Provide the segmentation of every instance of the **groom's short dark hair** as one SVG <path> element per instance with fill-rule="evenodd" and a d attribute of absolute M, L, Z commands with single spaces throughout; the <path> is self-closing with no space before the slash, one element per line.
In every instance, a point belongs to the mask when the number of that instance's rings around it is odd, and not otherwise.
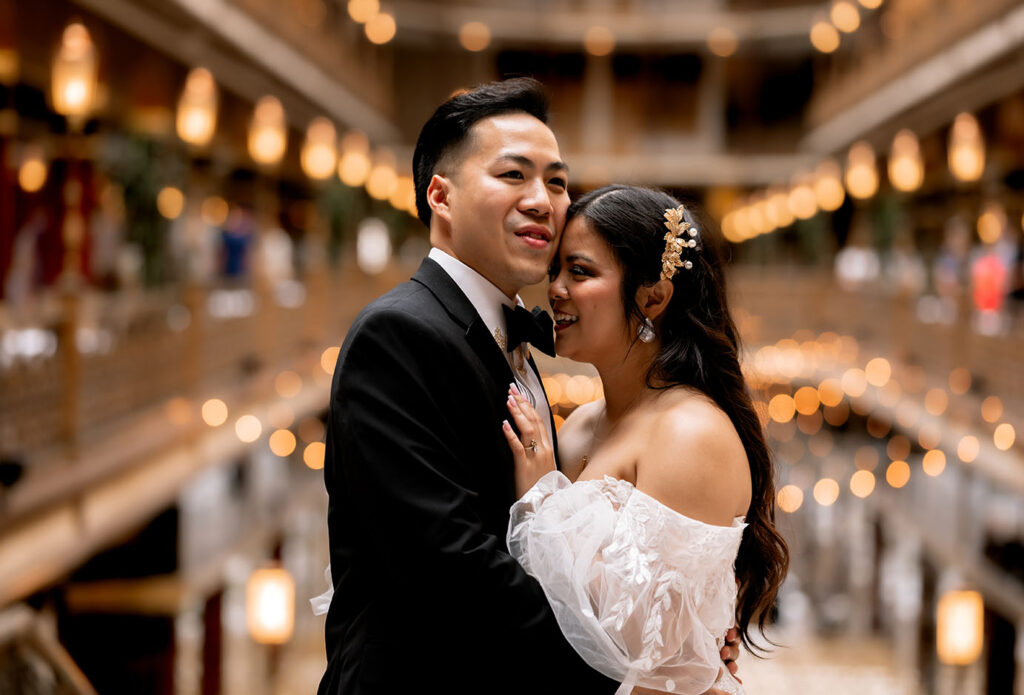
<path fill-rule="evenodd" d="M 541 83 L 531 78 L 519 77 L 482 85 L 470 90 L 457 92 L 437 108 L 420 132 L 413 155 L 413 171 L 418 217 L 429 229 L 432 212 L 427 202 L 426 193 L 431 180 L 441 165 L 449 166 L 462 156 L 471 127 L 482 119 L 506 113 L 523 112 L 535 117 L 544 123 L 548 122 L 549 99 Z"/>

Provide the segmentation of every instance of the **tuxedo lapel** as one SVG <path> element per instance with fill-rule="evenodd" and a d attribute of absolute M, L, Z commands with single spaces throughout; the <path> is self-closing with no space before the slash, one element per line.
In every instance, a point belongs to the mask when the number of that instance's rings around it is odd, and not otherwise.
<path fill-rule="evenodd" d="M 425 286 L 446 309 L 456 322 L 465 327 L 466 340 L 485 366 L 493 379 L 497 392 L 503 396 L 513 378 L 511 367 L 494 337 L 490 334 L 485 324 L 465 294 L 441 266 L 429 258 L 425 258 L 412 280 Z"/>
<path fill-rule="evenodd" d="M 557 431 L 554 420 L 554 415 L 553 408 L 549 405 L 548 411 L 549 417 L 550 430 L 552 437 L 552 447 L 554 451 L 556 460 L 556 466 L 560 469 L 558 458 Z M 528 363 L 536 376 L 538 381 L 541 385 L 541 392 L 539 396 L 547 401 L 547 395 L 544 389 L 543 380 L 537 367 L 533 359 L 532 355 L 528 355 Z"/>

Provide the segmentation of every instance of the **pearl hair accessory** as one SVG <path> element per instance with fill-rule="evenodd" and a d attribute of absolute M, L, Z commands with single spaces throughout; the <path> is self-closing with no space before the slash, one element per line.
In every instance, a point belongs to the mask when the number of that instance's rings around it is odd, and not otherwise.
<path fill-rule="evenodd" d="M 670 231 L 664 235 L 666 246 L 662 258 L 662 264 L 661 279 L 672 279 L 680 267 L 688 270 L 693 268 L 692 260 L 681 260 L 681 253 L 684 248 L 696 248 L 697 228 L 684 220 L 684 206 L 680 205 L 676 208 L 669 208 L 665 210 L 665 225 Z M 686 238 L 687 234 L 690 238 Z"/>

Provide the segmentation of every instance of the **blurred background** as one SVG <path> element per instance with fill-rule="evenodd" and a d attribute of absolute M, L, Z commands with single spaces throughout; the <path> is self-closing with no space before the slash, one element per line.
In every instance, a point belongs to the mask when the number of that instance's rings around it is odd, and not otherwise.
<path fill-rule="evenodd" d="M 0 0 L 0 693 L 292 694 L 313 692 L 324 667 L 323 619 L 312 616 L 307 599 L 323 591 L 327 551 L 322 443 L 331 371 L 347 326 L 364 304 L 410 276 L 429 247 L 415 213 L 409 164 L 421 122 L 454 90 L 505 76 L 529 74 L 545 82 L 574 195 L 611 181 L 661 186 L 706 205 L 728 239 L 732 303 L 745 343 L 744 364 L 777 459 L 779 521 L 794 557 L 770 636 L 781 645 L 768 659 L 740 658 L 749 693 L 1024 694 L 1024 452 L 1015 432 L 1024 425 L 1024 3 L 998 0 Z M 593 371 L 560 359 L 540 365 L 558 417 L 601 394 Z"/>

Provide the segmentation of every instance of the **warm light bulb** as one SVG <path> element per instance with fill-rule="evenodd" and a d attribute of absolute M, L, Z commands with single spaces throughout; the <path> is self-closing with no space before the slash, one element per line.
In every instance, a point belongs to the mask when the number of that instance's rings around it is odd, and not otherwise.
<path fill-rule="evenodd" d="M 851 33 L 857 30 L 860 26 L 860 15 L 855 4 L 847 0 L 837 0 L 833 4 L 830 13 L 830 19 L 836 28 L 845 33 Z"/>
<path fill-rule="evenodd" d="M 910 192 L 916 190 L 921 186 L 924 176 L 924 168 L 918 140 L 916 136 L 912 131 L 905 129 L 898 132 L 894 138 L 891 149 L 888 164 L 888 175 L 893 187 L 904 192 Z"/>
<path fill-rule="evenodd" d="M 375 157 L 375 163 L 371 169 L 365 185 L 367 193 L 376 200 L 387 200 L 394 192 L 398 185 L 398 176 L 395 170 L 394 157 L 388 150 L 380 150 Z"/>
<path fill-rule="evenodd" d="M 830 506 L 835 503 L 838 498 L 840 490 L 838 483 L 834 479 L 828 478 L 823 478 L 816 483 L 813 490 L 813 495 L 816 501 L 820 505 L 826 507 Z"/>
<path fill-rule="evenodd" d="M 608 28 L 601 26 L 592 26 L 586 31 L 583 41 L 585 50 L 592 55 L 600 57 L 609 55 L 614 50 L 615 44 L 615 39 L 613 34 Z"/>
<path fill-rule="evenodd" d="M 738 47 L 738 37 L 734 31 L 726 27 L 717 27 L 708 34 L 707 43 L 710 51 L 715 55 L 721 57 L 728 57 L 734 54 Z"/>
<path fill-rule="evenodd" d="M 994 202 L 989 202 L 984 208 L 977 221 L 977 231 L 979 239 L 986 244 L 994 244 L 1001 238 L 1006 222 L 1006 214 L 1002 206 Z"/>
<path fill-rule="evenodd" d="M 51 84 L 51 93 L 54 110 L 62 115 L 75 119 L 81 119 L 87 116 L 93 107 L 97 85 L 98 59 L 90 34 L 84 25 L 76 22 L 67 26 L 63 32 L 61 45 L 55 57 L 52 69 Z"/>
<path fill-rule="evenodd" d="M 819 164 L 814 175 L 814 189 L 817 205 L 823 210 L 831 212 L 840 208 L 845 200 L 845 192 L 841 179 L 842 173 L 838 162 L 832 159 L 826 159 Z"/>
<path fill-rule="evenodd" d="M 873 492 L 876 483 L 874 475 L 870 470 L 857 470 L 851 477 L 850 482 L 850 490 L 857 498 L 866 498 Z"/>
<path fill-rule="evenodd" d="M 965 182 L 971 182 L 979 180 L 984 172 L 985 162 L 985 146 L 983 137 L 978 123 L 974 116 L 968 113 L 961 113 L 956 118 L 950 133 L 948 149 L 948 163 L 951 173 L 959 180 Z"/>
<path fill-rule="evenodd" d="M 396 33 L 396 25 L 394 17 L 390 14 L 381 12 L 366 22 L 364 28 L 366 36 L 372 43 L 380 45 L 385 44 L 392 40 Z"/>
<path fill-rule="evenodd" d="M 814 216 L 817 212 L 817 200 L 809 178 L 805 173 L 794 176 L 789 195 L 789 206 L 792 213 L 797 219 L 806 220 Z"/>
<path fill-rule="evenodd" d="M 265 166 L 274 166 L 280 162 L 285 152 L 287 144 L 287 136 L 284 109 L 279 100 L 272 96 L 265 96 L 256 104 L 248 136 L 248 149 L 254 161 Z"/>
<path fill-rule="evenodd" d="M 485 50 L 490 44 L 491 38 L 491 33 L 489 27 L 482 22 L 476 21 L 472 21 L 465 24 L 460 28 L 459 35 L 459 39 L 463 48 L 472 52 L 477 52 Z"/>
<path fill-rule="evenodd" d="M 822 53 L 832 53 L 839 47 L 840 41 L 839 33 L 834 26 L 827 21 L 822 20 L 815 23 L 812 27 L 810 33 L 810 39 L 813 46 Z"/>
<path fill-rule="evenodd" d="M 848 162 L 845 177 L 845 187 L 853 197 L 864 200 L 872 197 L 877 191 L 879 182 L 874 151 L 870 144 L 865 141 L 860 141 L 851 146 L 848 155 Z"/>
<path fill-rule="evenodd" d="M 176 130 L 181 140 L 198 147 L 203 147 L 209 143 L 215 131 L 217 119 L 217 88 L 212 74 L 204 68 L 198 66 L 189 72 L 178 103 L 176 118 Z"/>
<path fill-rule="evenodd" d="M 777 492 L 777 503 L 780 510 L 786 513 L 794 513 L 802 506 L 804 495 L 802 490 L 798 487 L 794 485 L 785 485 Z"/>
<path fill-rule="evenodd" d="M 182 214 L 184 207 L 184 196 L 181 190 L 174 187 L 166 187 L 161 189 L 157 196 L 157 208 L 159 213 L 166 219 L 173 220 L 177 218 Z"/>
<path fill-rule="evenodd" d="M 48 171 L 42 148 L 34 145 L 26 146 L 21 165 L 18 171 L 18 184 L 26 193 L 33 193 L 42 189 L 47 179 Z"/>
<path fill-rule="evenodd" d="M 315 180 L 325 180 L 334 173 L 337 162 L 337 137 L 335 127 L 331 121 L 322 117 L 316 117 L 310 124 L 307 130 L 306 138 L 300 155 L 301 165 L 306 175 Z"/>
<path fill-rule="evenodd" d="M 355 21 L 359 23 L 366 23 L 378 14 L 379 10 L 379 0 L 349 0 L 347 8 L 350 17 Z"/>

